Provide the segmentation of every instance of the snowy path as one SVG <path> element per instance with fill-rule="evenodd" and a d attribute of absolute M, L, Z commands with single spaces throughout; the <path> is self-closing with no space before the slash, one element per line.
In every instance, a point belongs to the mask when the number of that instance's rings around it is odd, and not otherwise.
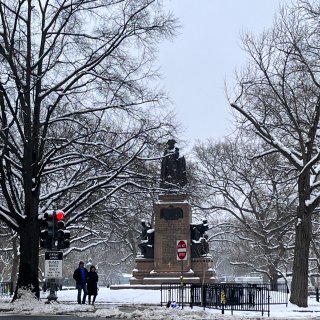
<path fill-rule="evenodd" d="M 101 318 L 155 320 L 212 320 L 246 320 L 250 319 L 287 320 L 320 320 L 320 304 L 313 299 L 309 299 L 309 308 L 299 308 L 293 305 L 286 306 L 282 305 L 270 305 L 271 313 L 269 319 L 266 314 L 263 318 L 259 312 L 235 312 L 232 316 L 230 311 L 226 311 L 225 315 L 221 315 L 221 310 L 204 310 L 198 307 L 191 309 L 187 307 L 182 310 L 163 307 L 159 307 L 160 301 L 160 291 L 156 290 L 127 289 L 119 290 L 111 290 L 108 288 L 100 288 L 97 300 L 97 304 L 95 307 L 88 305 L 79 305 L 75 303 L 77 294 L 77 290 L 64 290 L 58 292 L 58 301 L 50 304 L 45 304 L 46 299 L 36 300 L 25 292 L 22 299 L 14 303 L 10 303 L 10 299 L 0 299 L 0 320 L 2 315 L 16 314 L 23 315 L 73 315 L 81 317 Z"/>

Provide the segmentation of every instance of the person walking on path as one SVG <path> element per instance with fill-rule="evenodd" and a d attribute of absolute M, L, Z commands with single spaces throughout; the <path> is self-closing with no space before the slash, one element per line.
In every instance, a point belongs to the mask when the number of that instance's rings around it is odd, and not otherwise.
<path fill-rule="evenodd" d="M 98 285 L 97 287 L 98 279 L 98 273 L 97 275 L 95 266 L 91 266 L 90 269 L 89 273 L 88 271 L 87 281 L 88 297 L 89 305 L 91 302 L 91 296 L 93 296 L 92 305 L 94 305 L 96 297 L 98 293 Z"/>
<path fill-rule="evenodd" d="M 84 262 L 82 261 L 79 262 L 79 266 L 74 272 L 73 277 L 76 282 L 76 289 L 78 290 L 78 294 L 77 298 L 78 304 L 81 304 L 81 295 L 83 289 L 83 293 L 82 304 L 85 304 L 85 302 L 87 294 L 87 283 L 88 271 L 84 266 Z"/>

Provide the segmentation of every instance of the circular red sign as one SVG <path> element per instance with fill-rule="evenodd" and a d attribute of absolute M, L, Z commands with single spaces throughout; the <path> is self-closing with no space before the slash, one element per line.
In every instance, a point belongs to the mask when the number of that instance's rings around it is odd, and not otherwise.
<path fill-rule="evenodd" d="M 187 242 L 183 240 L 180 240 L 177 244 L 177 256 L 179 260 L 184 260 L 186 258 L 187 254 Z"/>

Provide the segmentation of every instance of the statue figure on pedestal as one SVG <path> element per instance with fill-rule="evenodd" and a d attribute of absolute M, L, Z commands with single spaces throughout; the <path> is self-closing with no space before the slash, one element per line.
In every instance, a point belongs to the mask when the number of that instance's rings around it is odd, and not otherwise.
<path fill-rule="evenodd" d="M 205 232 L 209 229 L 207 220 L 202 220 L 204 221 L 200 224 L 192 224 L 190 225 L 191 237 L 191 255 L 193 258 L 197 258 L 207 254 L 209 253 L 209 249 L 208 236 Z"/>
<path fill-rule="evenodd" d="M 182 157 L 179 156 L 179 149 L 175 145 L 176 141 L 174 139 L 170 139 L 167 143 L 167 148 L 164 153 L 161 166 L 161 180 L 160 187 L 167 189 L 173 188 L 176 186 L 182 187 L 186 185 L 187 181 L 186 176 L 186 164 L 184 156 Z"/>
<path fill-rule="evenodd" d="M 146 258 L 153 258 L 154 254 L 154 230 L 149 223 L 147 224 L 145 220 L 141 220 L 141 222 L 142 230 L 140 235 L 138 238 L 142 241 L 137 245 L 140 249 L 141 253 L 142 256 Z"/>

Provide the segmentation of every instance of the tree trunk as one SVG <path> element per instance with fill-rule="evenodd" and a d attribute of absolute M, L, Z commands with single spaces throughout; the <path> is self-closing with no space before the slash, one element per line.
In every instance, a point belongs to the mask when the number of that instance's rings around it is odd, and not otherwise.
<path fill-rule="evenodd" d="M 19 259 L 17 241 L 17 237 L 14 237 L 12 242 L 13 248 L 13 256 L 11 274 L 11 280 L 14 286 L 16 285 L 17 280 L 17 276 L 19 263 Z"/>
<path fill-rule="evenodd" d="M 312 228 L 311 219 L 311 213 L 308 211 L 306 206 L 300 202 L 300 205 L 298 211 L 298 220 L 296 224 L 296 233 L 294 253 L 293 270 L 293 275 L 291 287 L 291 291 L 290 302 L 300 307 L 308 307 L 308 265 L 309 249 L 310 245 Z"/>
<path fill-rule="evenodd" d="M 271 265 L 270 267 L 269 265 L 270 281 L 271 287 L 271 291 L 278 291 L 278 281 L 279 277 L 276 269 Z"/>
<path fill-rule="evenodd" d="M 36 218 L 34 220 L 30 219 L 20 226 L 20 257 L 19 274 L 14 299 L 18 298 L 18 289 L 21 288 L 25 289 L 30 290 L 39 298 L 39 284 L 38 275 L 39 253 L 39 224 Z"/>

